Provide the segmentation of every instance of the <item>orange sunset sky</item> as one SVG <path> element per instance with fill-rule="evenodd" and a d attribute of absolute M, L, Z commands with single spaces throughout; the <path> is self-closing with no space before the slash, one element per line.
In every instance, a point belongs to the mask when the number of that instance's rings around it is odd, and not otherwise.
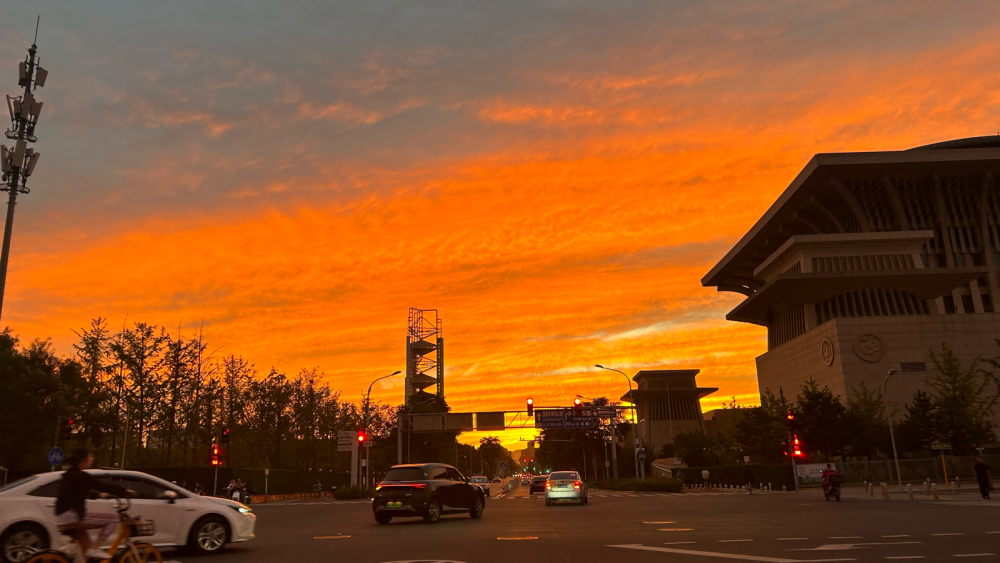
<path fill-rule="evenodd" d="M 522 408 L 529 394 L 539 404 L 568 404 L 575 394 L 621 396 L 627 389 L 620 375 L 591 368 L 596 362 L 632 373 L 644 368 L 700 368 L 699 383 L 721 389 L 702 404 L 712 409 L 733 397 L 744 405 L 758 402 L 754 358 L 767 349 L 764 329 L 723 320 L 741 296 L 701 288 L 699 280 L 767 208 L 814 153 L 895 149 L 1000 131 L 1000 13 L 994 0 L 540 2 L 77 2 L 8 2 L 0 26 L 0 88 L 15 95 L 17 70 L 40 14 L 39 51 L 50 76 L 36 96 L 46 104 L 37 132 L 41 162 L 18 203 L 3 322 L 23 339 L 50 338 L 59 354 L 71 355 L 74 332 L 96 316 L 179 327 L 189 335 L 200 323 L 219 352 L 243 355 L 264 372 L 272 365 L 290 374 L 317 366 L 345 398 L 356 400 L 373 378 L 403 368 L 407 308 L 437 308 L 444 320 L 447 399 L 454 410 Z M 377 384 L 372 398 L 400 403 L 401 376 Z M 512 448 L 531 432 L 508 432 L 503 439 Z"/>

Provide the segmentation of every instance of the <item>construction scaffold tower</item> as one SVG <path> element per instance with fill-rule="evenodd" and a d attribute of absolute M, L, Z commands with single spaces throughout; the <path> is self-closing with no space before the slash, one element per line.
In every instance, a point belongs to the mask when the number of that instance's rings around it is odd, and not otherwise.
<path fill-rule="evenodd" d="M 405 402 L 409 406 L 415 393 L 436 385 L 436 397 L 442 401 L 444 397 L 444 343 L 442 329 L 442 323 L 437 310 L 423 310 L 411 308 L 409 312 L 406 354 Z"/>

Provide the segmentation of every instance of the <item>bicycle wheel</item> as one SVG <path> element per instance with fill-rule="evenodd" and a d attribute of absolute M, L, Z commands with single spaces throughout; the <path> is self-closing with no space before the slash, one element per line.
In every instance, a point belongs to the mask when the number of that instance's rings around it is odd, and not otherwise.
<path fill-rule="evenodd" d="M 118 561 L 121 563 L 163 563 L 162 556 L 156 547 L 149 544 L 141 543 L 136 543 L 126 549 Z"/>
<path fill-rule="evenodd" d="M 71 563 L 71 559 L 61 552 L 54 550 L 46 550 L 34 554 L 25 561 L 25 563 Z"/>

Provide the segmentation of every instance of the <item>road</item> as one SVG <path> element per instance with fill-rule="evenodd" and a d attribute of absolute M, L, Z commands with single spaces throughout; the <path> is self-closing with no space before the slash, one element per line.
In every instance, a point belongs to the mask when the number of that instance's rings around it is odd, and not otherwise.
<path fill-rule="evenodd" d="M 278 503 L 253 507 L 258 516 L 257 539 L 210 558 L 164 553 L 165 558 L 188 563 L 244 563 L 298 561 L 339 561 L 365 563 L 404 561 L 459 561 L 471 563 L 570 562 L 688 563 L 737 560 L 765 562 L 819 561 L 966 560 L 1000 560 L 1000 501 L 980 501 L 975 495 L 943 496 L 939 503 L 927 498 L 883 500 L 849 493 L 842 502 L 825 502 L 817 491 L 748 495 L 729 492 L 703 492 L 672 494 L 591 491 L 589 505 L 545 507 L 541 495 L 528 496 L 526 487 L 517 487 L 502 497 L 495 491 L 481 520 L 449 515 L 433 526 L 413 518 L 378 526 L 373 520 L 369 504 L 363 501 Z"/>

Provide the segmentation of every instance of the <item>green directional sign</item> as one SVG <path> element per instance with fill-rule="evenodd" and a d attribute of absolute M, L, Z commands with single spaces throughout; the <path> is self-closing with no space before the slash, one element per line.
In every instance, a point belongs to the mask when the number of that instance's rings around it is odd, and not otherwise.
<path fill-rule="evenodd" d="M 951 443 L 945 442 L 932 442 L 931 447 L 932 450 L 951 450 L 952 448 Z"/>

